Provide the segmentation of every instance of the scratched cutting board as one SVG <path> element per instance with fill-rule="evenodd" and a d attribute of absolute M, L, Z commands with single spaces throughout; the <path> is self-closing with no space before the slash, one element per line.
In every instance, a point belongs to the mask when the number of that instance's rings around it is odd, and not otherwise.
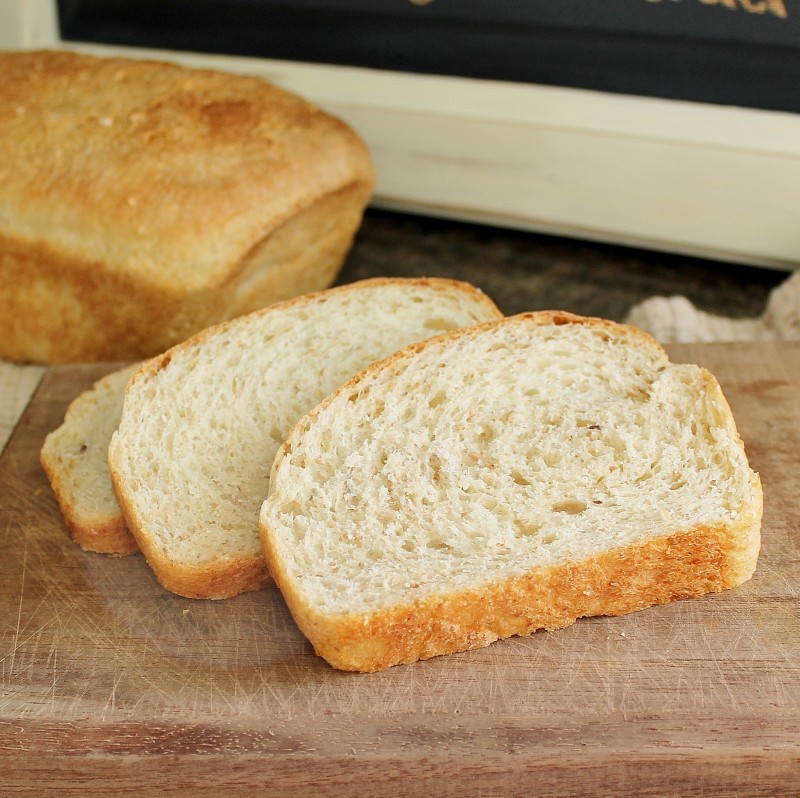
<path fill-rule="evenodd" d="M 37 459 L 44 435 L 60 423 L 66 404 L 109 366 L 81 366 L 49 368 L 0 459 L 0 793 L 31 788 L 38 795 L 111 795 L 130 791 L 208 796 L 227 794 L 400 796 L 429 795 L 615 795 L 798 795 L 800 786 L 800 344 L 672 346 L 673 359 L 703 363 L 716 372 L 731 403 L 754 467 L 761 472 L 766 494 L 762 552 L 755 579 L 738 590 L 613 618 L 583 619 L 568 629 L 500 642 L 482 650 L 444 657 L 367 676 L 335 672 L 318 659 L 295 627 L 275 588 L 221 602 L 186 600 L 167 593 L 157 584 L 140 556 L 115 558 L 86 554 L 71 543 Z"/>

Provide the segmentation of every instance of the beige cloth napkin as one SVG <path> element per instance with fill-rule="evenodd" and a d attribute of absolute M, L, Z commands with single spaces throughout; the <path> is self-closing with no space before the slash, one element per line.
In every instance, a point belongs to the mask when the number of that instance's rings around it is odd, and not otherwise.
<path fill-rule="evenodd" d="M 750 319 L 733 319 L 705 312 L 697 308 L 684 296 L 652 297 L 632 307 L 626 321 L 649 332 L 661 343 L 689 342 L 784 340 L 800 340 L 800 271 L 799 270 L 771 292 L 763 315 Z"/>

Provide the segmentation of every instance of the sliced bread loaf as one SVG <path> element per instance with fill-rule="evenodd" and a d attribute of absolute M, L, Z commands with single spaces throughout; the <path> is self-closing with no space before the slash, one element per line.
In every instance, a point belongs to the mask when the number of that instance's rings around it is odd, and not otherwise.
<path fill-rule="evenodd" d="M 738 585 L 752 576 L 759 548 L 762 498 L 759 478 L 749 466 L 728 405 L 714 376 L 698 366 L 671 364 L 662 348 L 648 335 L 630 327 L 553 311 L 522 315 L 441 336 L 410 347 L 366 369 L 301 420 L 277 454 L 259 521 L 268 565 L 297 622 L 319 654 L 339 669 L 372 671 L 430 656 L 485 646 L 496 639 L 566 626 L 583 616 L 614 615 Z"/>
<path fill-rule="evenodd" d="M 222 598 L 262 587 L 270 581 L 259 541 L 258 524 L 259 507 L 268 493 L 270 468 L 276 451 L 298 419 L 359 370 L 407 345 L 438 333 L 500 317 L 500 312 L 484 294 L 468 284 L 446 280 L 372 279 L 282 303 L 210 329 L 148 362 L 128 383 L 121 420 L 109 448 L 109 463 L 115 489 L 129 526 L 159 581 L 168 589 L 188 597 Z"/>
<path fill-rule="evenodd" d="M 96 382 L 91 389 L 80 394 L 69 406 L 62 425 L 47 436 L 40 454 L 41 464 L 50 482 L 73 539 L 85 550 L 107 554 L 124 555 L 138 552 L 138 545 L 128 530 L 113 489 L 107 461 L 108 445 L 121 417 L 125 384 L 138 366 L 134 364 L 110 374 Z"/>

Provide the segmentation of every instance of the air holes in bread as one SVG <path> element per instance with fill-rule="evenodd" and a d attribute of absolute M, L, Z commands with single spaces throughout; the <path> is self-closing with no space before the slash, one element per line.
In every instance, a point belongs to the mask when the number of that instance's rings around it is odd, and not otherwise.
<path fill-rule="evenodd" d="M 492 441 L 495 437 L 495 432 L 492 428 L 487 426 L 482 429 L 478 437 L 479 440 L 483 443 L 488 443 Z"/>
<path fill-rule="evenodd" d="M 436 408 L 444 402 L 446 398 L 446 393 L 440 390 L 431 395 L 428 400 L 428 406 L 431 408 Z"/>
<path fill-rule="evenodd" d="M 424 327 L 429 330 L 436 331 L 447 331 L 453 329 L 454 324 L 443 318 L 431 318 L 424 323 Z"/>
<path fill-rule="evenodd" d="M 542 526 L 540 523 L 522 520 L 515 521 L 515 531 L 518 536 L 527 537 L 531 537 L 539 534 L 541 530 Z"/>
<path fill-rule="evenodd" d="M 586 503 L 572 499 L 554 503 L 552 508 L 554 512 L 565 513 L 571 515 L 576 515 L 585 512 L 587 508 Z"/>
<path fill-rule="evenodd" d="M 519 485 L 526 486 L 531 484 L 530 480 L 526 479 L 520 471 L 515 469 L 511 471 L 511 476 L 514 482 Z"/>
<path fill-rule="evenodd" d="M 557 466 L 561 461 L 561 457 L 559 453 L 553 452 L 544 452 L 542 455 L 542 459 L 547 467 L 553 467 Z"/>

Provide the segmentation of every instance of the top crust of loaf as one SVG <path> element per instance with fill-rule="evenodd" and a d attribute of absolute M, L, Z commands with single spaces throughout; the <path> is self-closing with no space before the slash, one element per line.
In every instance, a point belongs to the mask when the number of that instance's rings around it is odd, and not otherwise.
<path fill-rule="evenodd" d="M 100 58 L 67 52 L 0 52 L 0 237 L 15 247 L 47 247 L 63 259 L 81 263 L 101 263 L 108 272 L 168 294 L 181 294 L 219 284 L 230 276 L 246 254 L 269 233 L 318 199 L 360 182 L 370 190 L 375 178 L 366 145 L 346 125 L 309 103 L 258 78 L 194 69 L 153 61 Z"/>
<path fill-rule="evenodd" d="M 338 668 L 366 671 L 484 645 L 500 637 L 565 626 L 583 615 L 615 614 L 739 585 L 752 575 L 759 551 L 762 498 L 760 481 L 749 465 L 729 407 L 714 376 L 698 366 L 672 364 L 654 339 L 636 328 L 560 312 L 529 313 L 450 333 L 409 347 L 363 371 L 300 421 L 277 453 L 260 519 L 261 536 L 270 570 L 296 620 L 321 655 Z"/>

